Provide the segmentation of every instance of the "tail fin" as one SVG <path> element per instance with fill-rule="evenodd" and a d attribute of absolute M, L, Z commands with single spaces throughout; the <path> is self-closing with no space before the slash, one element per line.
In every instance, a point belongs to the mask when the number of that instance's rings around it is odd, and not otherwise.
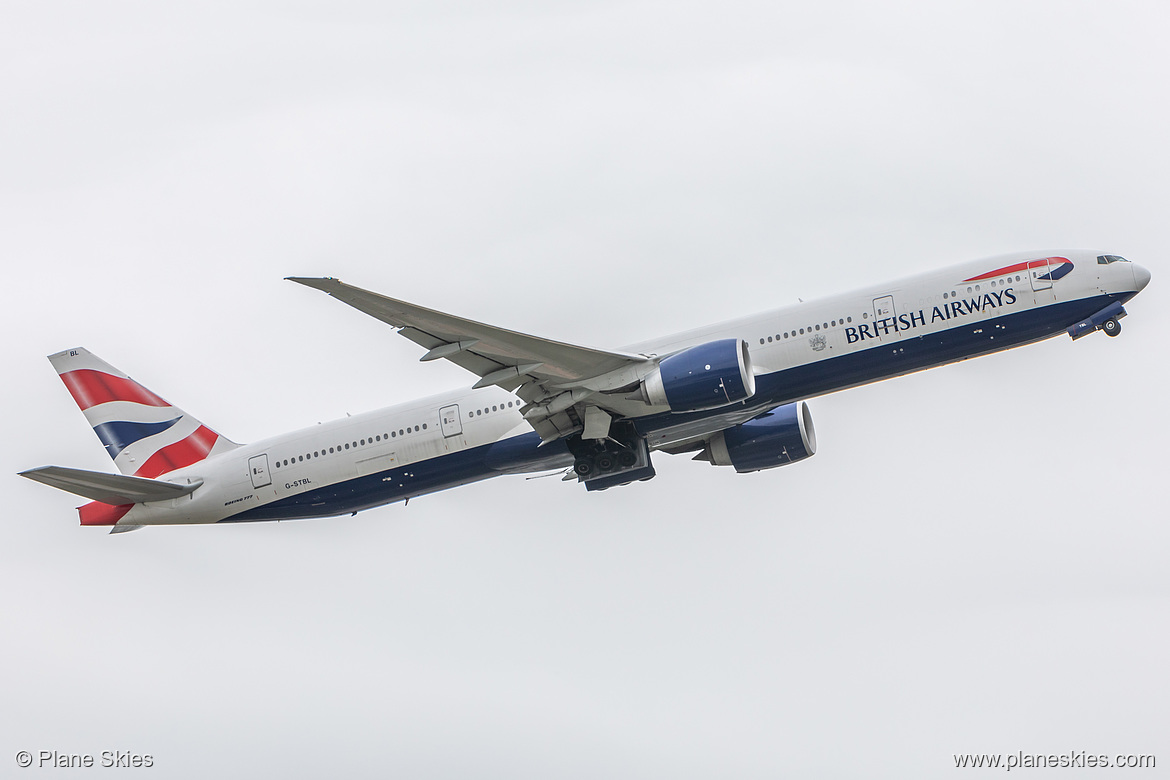
<path fill-rule="evenodd" d="M 75 348 L 49 356 L 50 361 L 121 473 L 151 479 L 205 459 L 210 455 L 231 450 L 238 446 L 204 425 L 200 421 L 156 395 L 85 349 Z"/>

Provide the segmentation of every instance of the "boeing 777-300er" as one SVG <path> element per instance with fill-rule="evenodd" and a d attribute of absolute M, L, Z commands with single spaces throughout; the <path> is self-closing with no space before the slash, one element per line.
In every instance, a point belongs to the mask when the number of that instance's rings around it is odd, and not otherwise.
<path fill-rule="evenodd" d="M 446 359 L 478 376 L 467 388 L 319 425 L 251 444 L 234 443 L 81 347 L 48 357 L 119 470 L 120 475 L 51 466 L 24 471 L 22 476 L 92 499 L 79 509 L 82 525 L 110 526 L 115 533 L 147 526 L 315 518 L 352 513 L 501 475 L 564 469 L 566 477 L 593 491 L 653 478 L 652 452 L 697 453 L 694 458 L 743 473 L 781 467 L 812 456 L 817 448 L 808 398 L 1043 340 L 1066 332 L 1075 340 L 1096 331 L 1118 336 L 1126 303 L 1149 283 L 1149 271 L 1116 255 L 1074 251 L 1024 254 L 973 262 L 871 288 L 688 331 L 616 351 L 581 347 L 486 325 L 359 289 L 332 278 L 293 278 L 386 323 L 425 350 L 421 361 Z"/>

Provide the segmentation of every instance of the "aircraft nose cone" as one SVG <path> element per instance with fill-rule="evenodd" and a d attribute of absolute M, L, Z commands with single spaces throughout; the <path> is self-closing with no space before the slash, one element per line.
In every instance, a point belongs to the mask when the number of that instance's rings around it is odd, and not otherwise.
<path fill-rule="evenodd" d="M 1147 286 L 1151 279 L 1151 273 L 1144 267 L 1134 264 L 1133 269 L 1134 280 L 1137 291 L 1141 291 Z"/>

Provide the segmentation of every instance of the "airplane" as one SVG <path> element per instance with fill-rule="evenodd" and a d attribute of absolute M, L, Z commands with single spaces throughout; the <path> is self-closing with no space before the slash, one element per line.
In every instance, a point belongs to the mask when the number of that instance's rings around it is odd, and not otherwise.
<path fill-rule="evenodd" d="M 558 472 L 592 492 L 655 477 L 651 453 L 694 454 L 694 459 L 748 474 L 806 460 L 816 452 L 816 437 L 807 399 L 1067 334 L 1075 340 L 1098 331 L 1118 336 L 1126 304 L 1151 281 L 1150 271 L 1117 255 L 1082 250 L 1018 254 L 976 261 L 878 286 L 696 329 L 617 350 L 602 350 L 558 342 L 461 318 L 351 286 L 333 278 L 291 277 L 391 326 L 425 351 L 420 361 L 447 360 L 477 375 L 471 387 L 342 419 L 245 445 L 231 441 L 81 347 L 49 355 L 49 359 L 121 474 L 48 466 L 21 472 L 21 476 L 91 499 L 79 511 L 82 526 L 108 526 L 114 534 L 150 526 L 303 519 L 345 515 L 502 475 Z"/>

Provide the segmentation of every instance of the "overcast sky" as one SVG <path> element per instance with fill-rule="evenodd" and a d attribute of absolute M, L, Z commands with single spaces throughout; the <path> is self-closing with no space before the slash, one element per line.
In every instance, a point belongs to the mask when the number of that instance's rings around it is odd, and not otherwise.
<path fill-rule="evenodd" d="M 501 326 L 605 349 L 949 264 L 1016 250 L 1097 247 L 1151 268 L 1154 283 L 1130 305 L 1121 338 L 1061 339 L 811 401 L 821 449 L 813 460 L 752 476 L 659 454 L 656 480 L 594 495 L 575 484 L 507 477 L 340 519 L 224 527 L 160 528 L 114 537 L 79 526 L 73 497 L 10 475 L 0 569 L 0 775 L 20 750 L 151 753 L 151 777 L 894 778 L 945 776 L 958 752 L 1148 753 L 1170 768 L 1167 349 L 1170 10 L 1156 2 L 740 3 L 69 3 L 0 1 L 0 248 L 7 280 L 0 321 L 6 378 L 2 473 L 48 464 L 114 470 L 44 356 L 82 344 L 234 440 L 247 441 L 472 383 L 456 366 L 418 363 L 419 349 L 376 321 L 282 277 L 320 274 Z"/>

